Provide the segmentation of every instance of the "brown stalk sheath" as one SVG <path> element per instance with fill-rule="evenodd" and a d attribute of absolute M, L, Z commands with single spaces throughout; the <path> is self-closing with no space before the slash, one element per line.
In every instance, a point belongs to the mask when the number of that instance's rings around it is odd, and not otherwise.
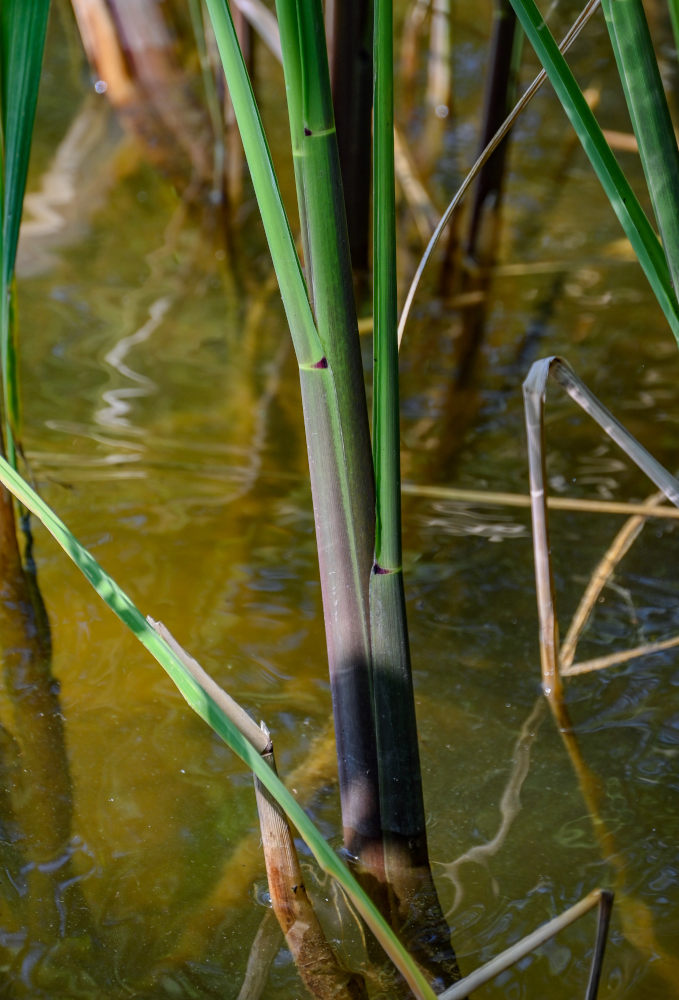
<path fill-rule="evenodd" d="M 340 966 L 325 937 L 305 888 L 292 834 L 286 818 L 279 806 L 256 778 L 255 786 L 262 841 L 272 906 L 304 984 L 311 995 L 319 1000 L 366 1000 L 367 994 L 362 980 Z M 262 754 L 263 759 L 275 770 L 273 750 Z"/>

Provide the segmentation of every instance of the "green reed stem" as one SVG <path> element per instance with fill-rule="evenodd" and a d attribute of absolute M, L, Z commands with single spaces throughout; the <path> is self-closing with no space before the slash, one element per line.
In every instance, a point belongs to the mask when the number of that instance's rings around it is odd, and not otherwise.
<path fill-rule="evenodd" d="M 393 55 L 393 12 L 391 0 L 375 0 L 374 168 L 373 230 L 374 252 L 374 315 L 373 446 L 376 487 L 375 561 L 378 569 L 396 571 L 401 567 L 400 450 L 399 423 L 398 351 L 396 336 L 397 318 L 395 196 L 394 166 Z"/>
<path fill-rule="evenodd" d="M 370 652 L 368 586 L 374 540 L 374 490 L 369 431 L 338 150 L 331 97 L 322 8 L 318 0 L 278 0 L 278 10 L 300 217 L 302 224 L 307 279 L 327 368 L 303 372 L 302 381 L 329 663 L 338 753 L 343 824 L 348 848 L 360 856 L 381 842 L 377 765 L 370 685 Z"/>
<path fill-rule="evenodd" d="M 629 240 L 675 336 L 679 343 L 679 306 L 671 281 L 666 259 L 659 241 L 604 137 L 598 124 L 548 28 L 542 15 L 532 0 L 510 0 L 520 22 L 582 144 L 584 149 Z"/>
<path fill-rule="evenodd" d="M 424 835 L 425 824 L 402 569 L 397 318 L 395 198 L 393 128 L 393 10 L 391 0 L 375 0 L 374 63 L 375 70 L 374 109 L 373 205 L 374 311 L 373 444 L 376 484 L 375 560 L 370 580 L 370 608 L 376 726 L 380 774 L 380 794 L 383 824 L 391 836 L 400 835 L 415 841 Z"/>
<path fill-rule="evenodd" d="M 679 295 L 679 152 L 648 25 L 641 0 L 601 0 L 634 132 L 637 139 L 641 161 L 675 291 Z"/>
<path fill-rule="evenodd" d="M 393 0 L 375 0 L 374 59 L 375 74 L 373 175 L 374 305 L 373 447 L 376 478 L 376 518 L 375 559 L 370 578 L 370 615 L 374 704 L 379 770 L 380 809 L 384 831 L 384 862 L 394 906 L 394 917 L 409 935 L 417 928 L 410 944 L 417 956 L 442 984 L 457 980 L 461 975 L 430 871 L 401 556 L 401 507 L 397 314 L 393 99 Z"/>
<path fill-rule="evenodd" d="M 367 591 L 373 546 L 373 485 L 367 414 L 335 136 L 320 2 L 280 2 L 279 16 L 308 284 L 306 288 L 281 201 L 259 116 L 227 7 L 222 0 L 208 0 L 226 76 L 288 317 L 298 361 L 308 450 L 339 757 L 343 820 L 348 848 L 360 854 L 364 843 L 379 840 L 377 780 L 370 693 L 370 653 Z"/>

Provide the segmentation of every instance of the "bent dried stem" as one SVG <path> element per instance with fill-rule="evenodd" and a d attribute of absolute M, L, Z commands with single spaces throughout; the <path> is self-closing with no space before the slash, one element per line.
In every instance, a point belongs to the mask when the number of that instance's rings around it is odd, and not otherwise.
<path fill-rule="evenodd" d="M 359 977 L 342 968 L 325 937 L 305 887 L 291 830 L 283 811 L 263 785 L 255 777 L 255 787 L 263 848 L 272 907 L 280 925 L 302 981 L 312 996 L 318 1000 L 367 1000 L 365 985 Z M 276 770 L 271 741 L 262 756 L 272 769 Z M 263 734 L 269 739 L 269 733 L 262 724 Z"/>
<path fill-rule="evenodd" d="M 362 981 L 342 968 L 327 942 L 305 888 L 291 830 L 283 810 L 259 780 L 255 777 L 255 787 L 263 850 L 272 905 L 302 979 L 312 996 L 320 1000 L 362 1000 L 366 995 Z M 176 640 L 164 624 L 147 616 L 147 621 L 168 644 L 204 691 L 209 694 L 270 767 L 276 772 L 272 743 L 269 732 L 264 725 L 258 726 L 248 714 L 200 665 Z"/>
<path fill-rule="evenodd" d="M 578 404 L 658 487 L 675 506 L 679 506 L 679 481 L 654 459 L 650 454 L 596 398 L 562 358 L 551 357 L 537 362 L 531 368 L 523 385 L 528 448 L 535 570 L 540 628 L 540 649 L 543 689 L 565 725 L 567 720 L 563 710 L 563 691 L 559 662 L 558 624 L 555 606 L 556 602 L 550 551 L 546 490 L 546 461 L 544 443 L 544 410 L 547 382 L 550 377 L 557 381 Z"/>

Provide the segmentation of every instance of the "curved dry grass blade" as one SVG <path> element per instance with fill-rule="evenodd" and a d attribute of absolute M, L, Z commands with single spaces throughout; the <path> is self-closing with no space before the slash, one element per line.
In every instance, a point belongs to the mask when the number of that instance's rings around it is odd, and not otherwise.
<path fill-rule="evenodd" d="M 555 357 L 548 360 L 549 373 L 565 390 L 571 397 L 605 432 L 656 485 L 675 506 L 679 507 L 679 480 L 665 469 L 612 414 L 586 386 L 564 359 Z M 531 377 L 529 373 L 525 386 Z"/>
<path fill-rule="evenodd" d="M 560 650 L 559 663 L 562 675 L 568 673 L 574 659 L 576 647 L 583 630 L 593 611 L 600 594 L 617 566 L 639 535 L 644 526 L 646 518 L 642 515 L 635 515 L 629 519 L 616 535 L 613 541 L 593 572 L 588 585 L 571 620 L 569 628 Z M 651 509 L 665 499 L 663 492 L 654 493 L 645 503 Z"/>

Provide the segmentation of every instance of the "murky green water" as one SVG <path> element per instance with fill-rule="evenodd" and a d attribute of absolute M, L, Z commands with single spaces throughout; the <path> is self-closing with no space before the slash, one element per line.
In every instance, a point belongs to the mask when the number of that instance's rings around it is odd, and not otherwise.
<path fill-rule="evenodd" d="M 144 611 L 160 618 L 217 679 L 274 732 L 280 772 L 300 766 L 331 714 L 297 374 L 252 204 L 244 205 L 234 243 L 242 262 L 236 268 L 164 178 L 145 164 L 88 84 L 65 13 L 51 28 L 31 190 L 38 193 L 71 135 L 60 169 L 62 223 L 39 231 L 33 205 L 22 243 L 20 298 L 26 448 L 42 494 Z M 548 712 L 539 710 L 539 658 L 528 511 L 409 495 L 404 500 L 405 560 L 431 852 L 463 972 L 471 970 L 599 885 L 618 891 L 600 996 L 650 999 L 679 996 L 679 816 L 679 660 L 673 650 L 569 681 L 568 695 L 581 757 L 602 788 L 598 824 L 588 812 L 587 795 Z M 159 668 L 131 639 L 43 532 L 36 530 L 40 576 L 51 619 L 76 808 L 72 864 L 99 927 L 99 944 L 35 949 L 7 906 L 2 906 L 2 996 L 238 996 L 256 931 L 267 910 L 251 780 L 227 750 L 189 710 Z M 544 92 L 517 128 L 510 161 L 501 263 L 490 293 L 486 338 L 472 386 L 456 391 L 454 347 L 460 312 L 435 300 L 436 268 L 419 296 L 402 354 L 404 471 L 408 484 L 527 493 L 521 383 L 533 359 L 561 353 L 636 435 L 671 469 L 676 465 L 679 354 L 581 153 L 573 147 L 557 102 Z M 618 570 L 586 633 L 578 660 L 679 633 L 678 536 L 671 522 L 650 522 Z M 547 416 L 552 490 L 565 496 L 644 498 L 652 489 L 581 413 L 554 391 Z M 595 929 L 589 916 L 477 994 L 492 998 L 583 996 Z M 442 157 L 431 184 L 440 204 L 472 157 L 484 34 L 458 9 L 452 21 L 461 41 L 454 69 L 460 118 L 441 127 Z M 589 576 L 622 521 L 614 516 L 560 512 L 551 519 L 560 613 L 564 630 Z M 600 116 L 610 128 L 627 128 L 598 25 L 572 59 L 584 84 L 602 86 Z M 291 1000 L 304 994 L 286 949 L 278 942 L 263 996 Z M 310 815 L 339 846 L 337 797 L 330 781 L 310 796 Z M 253 862 L 233 853 L 254 830 Z M 426 116 L 401 123 L 415 143 Z M 638 173 L 633 156 L 622 153 L 625 169 Z M 557 23 L 569 24 L 570 4 Z"/>

